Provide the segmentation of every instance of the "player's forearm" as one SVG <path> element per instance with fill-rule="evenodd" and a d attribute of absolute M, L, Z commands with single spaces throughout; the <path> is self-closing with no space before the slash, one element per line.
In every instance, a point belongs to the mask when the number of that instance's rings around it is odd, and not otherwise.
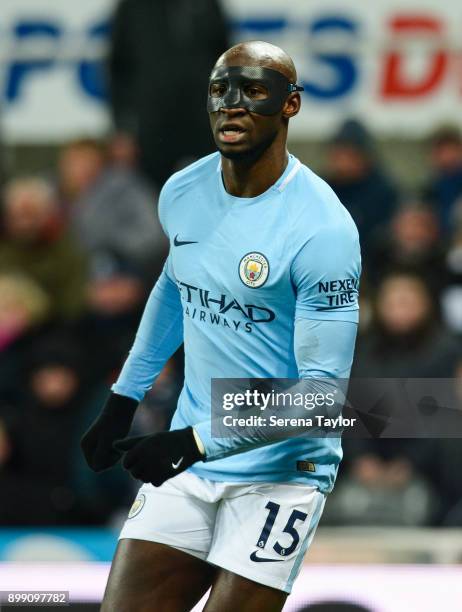
<path fill-rule="evenodd" d="M 286 393 L 317 394 L 336 393 L 340 399 L 345 392 L 353 358 L 357 327 L 356 323 L 339 321 L 315 321 L 300 319 L 295 324 L 294 350 L 301 381 Z M 305 426 L 270 427 L 264 426 L 249 426 L 241 430 L 234 430 L 225 437 L 212 437 L 212 421 L 204 421 L 193 426 L 203 445 L 207 462 L 243 452 L 293 437 L 310 436 Z M 297 408 L 292 408 L 290 417 L 307 417 L 305 406 L 298 406 L 299 414 L 296 413 Z M 336 404 L 332 411 L 338 411 L 340 405 Z"/>
<path fill-rule="evenodd" d="M 153 290 L 148 300 L 132 347 L 116 383 L 112 387 L 112 392 L 140 401 L 151 387 L 167 361 L 183 342 L 182 306 L 178 290 L 173 280 L 169 277 L 166 265 Z"/>

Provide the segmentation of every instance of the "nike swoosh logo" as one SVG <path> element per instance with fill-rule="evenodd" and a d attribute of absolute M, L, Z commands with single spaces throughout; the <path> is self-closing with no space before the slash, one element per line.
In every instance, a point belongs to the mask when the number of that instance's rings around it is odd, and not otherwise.
<path fill-rule="evenodd" d="M 183 455 L 176 463 L 172 462 L 171 465 L 174 470 L 177 470 L 182 463 L 184 458 Z"/>
<path fill-rule="evenodd" d="M 275 559 L 259 557 L 258 558 L 256 550 L 250 555 L 250 559 L 255 562 L 280 562 L 285 560 L 283 559 Z"/>
<path fill-rule="evenodd" d="M 178 238 L 178 233 L 174 238 L 174 246 L 181 246 L 191 244 L 196 244 L 199 242 L 195 241 L 179 241 Z"/>

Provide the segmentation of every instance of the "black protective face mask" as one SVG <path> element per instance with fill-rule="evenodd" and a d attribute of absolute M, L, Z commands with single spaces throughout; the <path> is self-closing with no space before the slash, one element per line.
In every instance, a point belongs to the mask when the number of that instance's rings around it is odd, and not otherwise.
<path fill-rule="evenodd" d="M 296 91 L 303 91 L 303 87 L 290 82 L 283 74 L 275 70 L 263 67 L 243 66 L 224 66 L 213 71 L 210 78 L 207 106 L 208 113 L 216 112 L 221 109 L 244 108 L 250 112 L 265 115 L 272 115 L 278 113 L 282 108 L 289 94 Z M 252 90 L 252 86 L 256 88 L 256 92 Z"/>

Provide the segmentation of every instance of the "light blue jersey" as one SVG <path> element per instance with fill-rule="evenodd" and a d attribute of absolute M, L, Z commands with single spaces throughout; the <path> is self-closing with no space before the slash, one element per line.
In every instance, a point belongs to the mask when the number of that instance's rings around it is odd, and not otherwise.
<path fill-rule="evenodd" d="M 358 289 L 361 265 L 358 233 L 350 216 L 328 185 L 292 155 L 280 180 L 262 194 L 253 198 L 234 197 L 225 191 L 219 153 L 213 153 L 172 176 L 162 190 L 159 203 L 160 221 L 170 241 L 170 253 L 162 275 L 147 304 L 134 346 L 113 391 L 140 400 L 167 359 L 185 339 L 185 381 L 172 424 L 172 430 L 193 425 L 206 447 L 207 461 L 197 463 L 189 469 L 201 477 L 221 481 L 241 481 L 298 482 L 318 486 L 323 493 L 332 490 L 341 456 L 340 439 L 292 438 L 243 452 L 220 444 L 210 433 L 210 398 L 212 378 L 291 378 L 315 376 L 348 377 L 353 352 L 358 314 Z M 294 350 L 295 322 L 304 320 L 321 329 L 319 346 L 302 346 Z M 315 472 L 299 472 L 296 465 L 301 459 L 315 464 Z M 303 342 L 303 334 L 299 333 L 298 343 Z"/>

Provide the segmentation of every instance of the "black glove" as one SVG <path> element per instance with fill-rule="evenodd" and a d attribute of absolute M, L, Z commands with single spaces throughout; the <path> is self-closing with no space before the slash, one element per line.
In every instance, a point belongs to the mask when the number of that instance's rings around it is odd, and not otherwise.
<path fill-rule="evenodd" d="M 114 441 L 128 434 L 138 404 L 137 400 L 111 393 L 105 404 L 101 413 L 82 437 L 81 446 L 83 453 L 90 468 L 97 473 L 114 465 L 120 458 L 122 454 L 113 447 Z"/>
<path fill-rule="evenodd" d="M 123 463 L 124 468 L 130 472 L 133 477 L 144 482 L 150 482 L 155 486 L 159 486 L 169 479 L 184 471 L 194 463 L 205 458 L 199 450 L 191 426 L 183 429 L 143 436 L 128 438 L 116 441 L 113 447 L 118 451 L 125 452 Z"/>

